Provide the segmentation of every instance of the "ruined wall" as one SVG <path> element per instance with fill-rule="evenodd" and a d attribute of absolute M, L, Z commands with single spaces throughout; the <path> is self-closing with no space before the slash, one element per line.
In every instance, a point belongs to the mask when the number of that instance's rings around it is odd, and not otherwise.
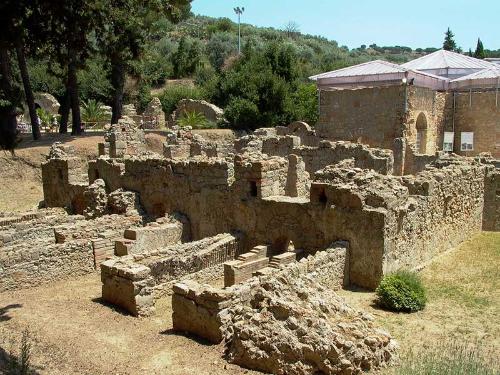
<path fill-rule="evenodd" d="M 497 103 L 497 95 L 495 91 L 472 91 L 472 93 L 464 92 L 459 92 L 455 93 L 455 101 L 456 105 L 454 117 L 455 130 L 454 151 L 458 154 L 473 156 L 485 152 L 491 153 L 496 158 L 500 158 L 500 96 Z M 474 150 L 465 152 L 460 151 L 460 132 L 474 132 Z M 449 122 L 446 130 L 452 131 Z"/>
<path fill-rule="evenodd" d="M 42 176 L 44 196 L 44 202 L 47 207 L 74 207 L 78 210 L 83 204 L 83 192 L 88 183 L 87 176 L 87 162 L 81 158 L 75 157 L 53 158 L 42 164 Z"/>
<path fill-rule="evenodd" d="M 351 282 L 366 287 L 375 288 L 385 269 L 393 269 L 400 264 L 415 267 L 427 259 L 423 254 L 431 256 L 452 246 L 446 233 L 456 233 L 455 245 L 480 228 L 481 217 L 475 214 L 482 209 L 482 196 L 485 184 L 478 184 L 465 173 L 443 168 L 435 172 L 437 177 L 457 186 L 456 194 L 458 202 L 450 217 L 443 215 L 444 198 L 411 198 L 407 187 L 399 182 L 398 177 L 380 175 L 374 172 L 346 169 L 344 177 L 333 175 L 322 180 L 317 177 L 311 186 L 310 198 L 285 196 L 287 161 L 276 157 L 265 160 L 252 161 L 238 156 L 236 165 L 216 160 L 183 162 L 148 159 L 125 160 L 125 172 L 120 176 L 110 176 L 111 180 L 118 181 L 129 190 L 137 191 L 147 212 L 162 216 L 168 212 L 181 212 L 189 218 L 193 240 L 238 230 L 247 235 L 243 245 L 246 251 L 260 244 L 267 244 L 278 250 L 283 242 L 290 241 L 307 253 L 325 249 L 329 244 L 337 240 L 350 241 L 352 254 L 350 265 Z M 422 203 L 420 215 L 404 214 L 415 200 L 433 204 Z M 387 255 L 398 248 L 398 240 L 407 255 Z M 398 231 L 406 216 L 409 228 L 419 228 L 414 230 Z M 349 181 L 357 175 L 361 187 L 354 188 Z M 396 194 L 398 205 L 388 211 L 386 207 L 393 204 L 391 196 Z M 390 181 L 389 196 L 383 196 L 385 181 Z M 259 186 L 265 186 L 268 194 L 259 193 Z M 384 181 L 379 185 L 368 185 L 375 180 Z M 412 248 L 418 249 L 418 253 L 411 253 Z M 419 236 L 425 229 L 426 237 Z M 438 191 L 446 191 L 443 185 Z M 98 164 L 107 162 L 99 159 Z M 425 238 L 434 238 L 426 242 Z"/>
<path fill-rule="evenodd" d="M 225 289 L 220 289 L 190 281 L 175 284 L 173 288 L 172 305 L 173 312 L 172 316 L 174 330 L 194 333 L 215 343 L 219 343 L 223 339 L 221 328 L 223 321 L 224 310 L 232 306 L 249 304 L 254 291 L 262 281 L 272 276 L 253 277 L 244 282 Z M 348 249 L 345 244 L 333 244 L 328 249 L 303 259 L 299 262 L 290 263 L 273 272 L 273 276 L 279 277 L 280 274 L 311 275 L 318 282 L 335 289 L 344 285 L 345 269 Z"/>
<path fill-rule="evenodd" d="M 484 206 L 483 219 L 483 230 L 490 231 L 500 231 L 500 169 L 489 167 L 486 175 L 485 182 Z"/>
<path fill-rule="evenodd" d="M 370 148 L 365 145 L 347 142 L 337 142 L 321 141 L 318 147 L 300 147 L 291 152 L 302 157 L 305 163 L 307 171 L 312 174 L 328 165 L 336 164 L 347 159 L 353 159 L 353 166 L 366 169 L 372 169 L 377 172 L 383 174 L 392 174 L 393 170 L 393 156 L 391 150 L 386 150 Z"/>
<path fill-rule="evenodd" d="M 320 117 L 315 129 L 319 136 L 327 139 L 357 142 L 380 148 L 393 149 L 394 139 L 402 136 L 403 129 L 405 86 L 390 86 L 386 87 L 365 88 L 353 90 L 335 90 L 321 91 L 320 98 Z"/>
<path fill-rule="evenodd" d="M 134 315 L 146 316 L 151 314 L 154 310 L 154 299 L 168 292 L 172 282 L 180 277 L 194 274 L 201 271 L 216 267 L 222 272 L 221 263 L 234 258 L 239 252 L 238 239 L 230 234 L 221 234 L 216 236 L 193 242 L 166 247 L 133 255 L 111 259 L 101 264 L 102 296 L 104 300 L 119 306 Z"/>
<path fill-rule="evenodd" d="M 91 272 L 95 272 L 97 266 L 106 256 L 111 255 L 109 249 L 104 242 L 108 239 L 117 237 L 125 228 L 138 223 L 141 219 L 137 217 L 111 216 L 105 217 L 96 220 L 84 220 L 83 216 L 69 215 L 61 211 L 45 210 L 38 213 L 36 217 L 20 222 L 16 222 L 2 227 L 0 231 L 0 291 L 36 286 L 41 284 L 85 274 Z"/>
<path fill-rule="evenodd" d="M 384 274 L 400 268 L 414 268 L 424 265 L 437 255 L 456 246 L 481 230 L 483 217 L 483 202 L 485 191 L 485 167 L 474 162 L 448 163 L 439 160 L 417 176 L 410 176 L 402 178 L 402 184 L 408 188 L 409 196 L 405 205 L 387 212 L 386 245 L 384 257 Z"/>
<path fill-rule="evenodd" d="M 425 120 L 426 130 L 425 154 L 429 155 L 433 155 L 443 147 L 443 134 L 446 123 L 450 120 L 447 111 L 451 98 L 450 93 L 438 92 L 430 89 L 410 86 L 408 96 L 408 108 L 405 133 L 408 145 L 418 153 L 415 146 L 417 135 L 417 121 L 420 115 L 421 120 Z"/>

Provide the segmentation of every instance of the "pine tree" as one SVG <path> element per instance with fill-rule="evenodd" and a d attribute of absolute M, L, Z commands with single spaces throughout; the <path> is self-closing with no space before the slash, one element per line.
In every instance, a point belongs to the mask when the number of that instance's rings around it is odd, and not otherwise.
<path fill-rule="evenodd" d="M 443 49 L 449 51 L 455 51 L 457 50 L 457 46 L 455 41 L 453 32 L 451 31 L 449 27 L 448 28 L 445 34 L 445 39 L 443 45 Z"/>
<path fill-rule="evenodd" d="M 473 57 L 473 54 L 471 48 L 469 48 L 468 55 L 469 57 Z"/>
<path fill-rule="evenodd" d="M 483 59 L 486 57 L 482 41 L 478 38 L 477 46 L 474 55 L 474 57 L 479 59 Z"/>

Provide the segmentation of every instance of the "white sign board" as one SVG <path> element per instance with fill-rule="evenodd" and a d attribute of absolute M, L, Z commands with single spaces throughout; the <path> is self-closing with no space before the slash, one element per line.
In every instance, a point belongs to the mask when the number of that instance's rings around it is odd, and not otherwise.
<path fill-rule="evenodd" d="M 454 136 L 454 132 L 445 132 L 444 134 L 443 151 L 452 152 L 453 150 Z"/>
<path fill-rule="evenodd" d="M 462 132 L 461 135 L 461 151 L 472 151 L 473 149 L 473 143 L 474 133 L 472 132 Z"/>

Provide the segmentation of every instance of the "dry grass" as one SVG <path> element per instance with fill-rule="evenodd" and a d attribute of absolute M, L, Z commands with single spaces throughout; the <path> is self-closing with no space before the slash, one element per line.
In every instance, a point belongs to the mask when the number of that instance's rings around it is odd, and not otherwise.
<path fill-rule="evenodd" d="M 413 314 L 393 313 L 381 310 L 374 305 L 375 293 L 344 291 L 340 292 L 352 305 L 367 310 L 375 316 L 378 323 L 388 331 L 400 342 L 403 362 L 410 350 L 417 350 L 422 356 L 439 351 L 455 342 L 479 346 L 489 353 L 500 354 L 500 326 L 497 321 L 500 314 L 500 292 L 499 288 L 500 272 L 500 233 L 483 232 L 464 243 L 457 249 L 436 259 L 425 269 L 421 272 L 422 279 L 428 293 L 428 303 L 424 310 Z M 387 372 L 393 374 L 399 374 L 398 369 Z M 442 345 L 436 348 L 437 343 Z"/>

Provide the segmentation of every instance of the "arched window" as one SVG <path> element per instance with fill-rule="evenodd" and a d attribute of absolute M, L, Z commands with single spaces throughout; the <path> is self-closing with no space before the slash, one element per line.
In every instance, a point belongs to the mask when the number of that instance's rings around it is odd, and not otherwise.
<path fill-rule="evenodd" d="M 416 151 L 421 154 L 425 154 L 426 152 L 427 138 L 427 120 L 425 115 L 422 111 L 417 118 L 416 125 L 417 134 L 416 139 Z"/>

